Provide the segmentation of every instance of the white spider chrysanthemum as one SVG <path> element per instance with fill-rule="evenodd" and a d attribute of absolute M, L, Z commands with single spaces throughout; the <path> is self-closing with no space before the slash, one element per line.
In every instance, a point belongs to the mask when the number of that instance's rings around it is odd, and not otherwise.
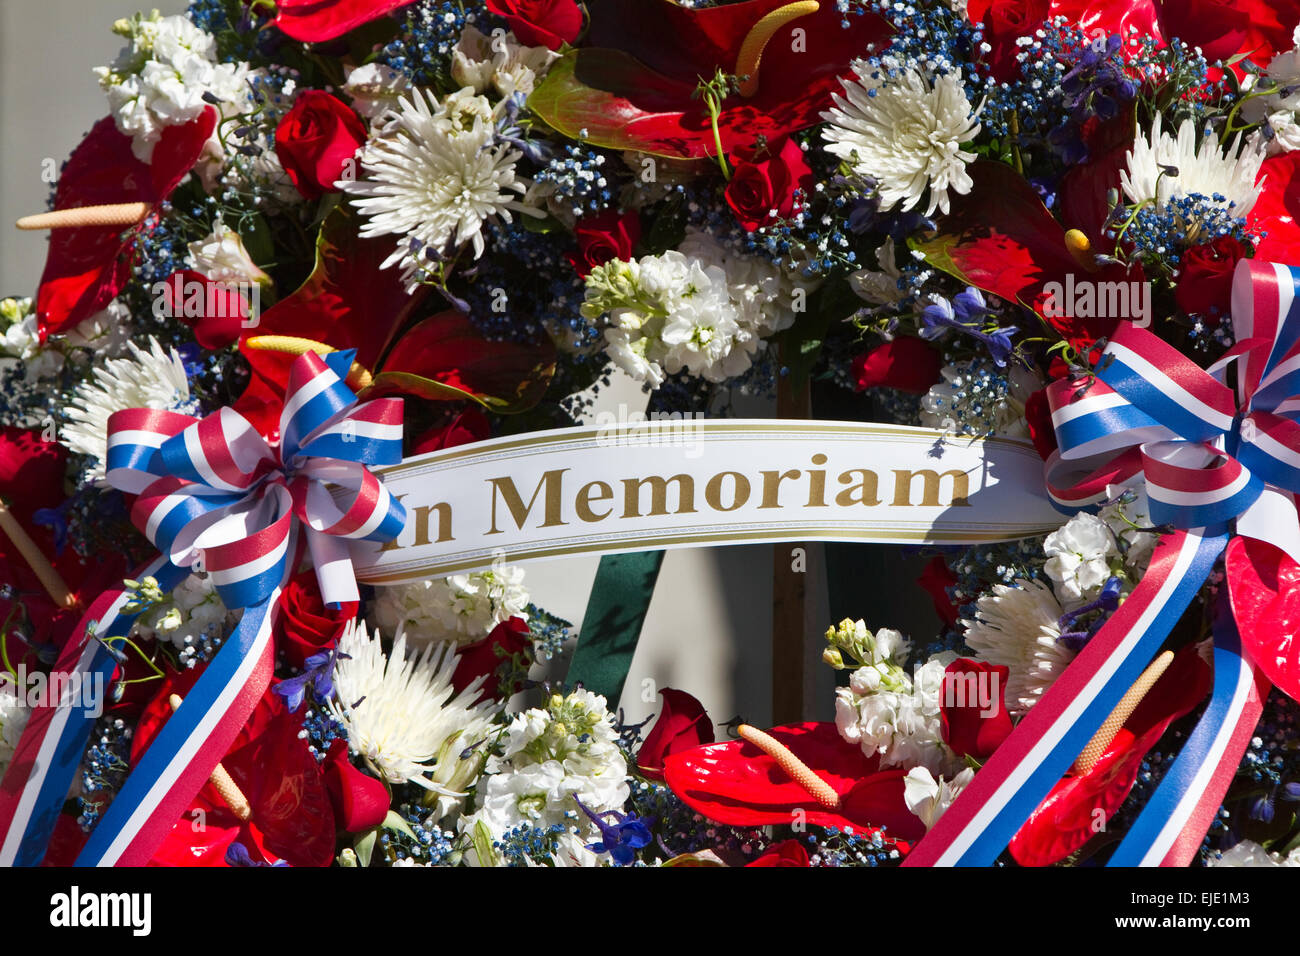
<path fill-rule="evenodd" d="M 462 795 L 481 770 L 482 758 L 476 754 L 462 760 L 461 752 L 487 735 L 498 707 L 492 700 L 475 704 L 486 678 L 481 677 L 457 694 L 451 681 L 459 659 L 452 644 L 433 645 L 417 656 L 407 658 L 405 633 L 399 631 L 390 656 L 383 653 L 378 633 L 369 635 L 364 624 L 351 624 L 339 642 L 340 655 L 334 670 L 334 695 L 329 705 L 332 714 L 346 729 L 350 746 L 374 771 L 392 784 L 409 782 L 443 794 Z"/>
<path fill-rule="evenodd" d="M 1245 217 L 1257 200 L 1263 184 L 1256 182 L 1266 151 L 1262 138 L 1255 136 L 1243 143 L 1239 135 L 1222 151 L 1213 136 L 1199 136 L 1193 119 L 1184 120 L 1174 136 L 1163 130 L 1161 116 L 1156 114 L 1148 137 L 1139 133 L 1127 155 L 1127 168 L 1121 171 L 1121 184 L 1127 198 L 1134 203 L 1150 201 L 1163 205 L 1175 199 L 1197 196 L 1222 208 L 1235 218 Z"/>
<path fill-rule="evenodd" d="M 67 424 L 59 431 L 59 440 L 73 452 L 86 455 L 95 460 L 86 477 L 100 484 L 104 482 L 104 461 L 107 450 L 107 425 L 109 417 L 117 411 L 140 407 L 181 411 L 193 411 L 185 370 L 181 358 L 174 348 L 166 351 L 152 336 L 148 352 L 129 342 L 130 356 L 106 361 L 102 367 L 95 369 L 90 380 L 79 385 L 66 411 Z"/>
<path fill-rule="evenodd" d="M 950 73 L 929 80 L 913 68 L 888 79 L 862 59 L 852 64 L 858 79 L 841 79 L 844 95 L 834 94 L 834 108 L 820 115 L 829 124 L 821 131 L 828 151 L 849 163 L 857 175 L 876 181 L 882 211 L 891 209 L 901 202 L 904 212 L 917 207 L 928 185 L 931 197 L 925 215 L 949 211 L 949 188 L 962 195 L 970 191 L 973 184 L 965 165 L 976 158 L 960 145 L 973 139 L 982 129 L 957 75 Z"/>
<path fill-rule="evenodd" d="M 1016 587 L 997 585 L 977 602 L 976 620 L 965 622 L 965 643 L 975 652 L 977 660 L 1009 667 L 1005 697 L 1008 712 L 1018 716 L 1032 708 L 1075 656 L 1074 652 L 1060 642 L 1059 620 L 1064 612 L 1049 586 L 1039 581 L 1016 580 Z"/>
<path fill-rule="evenodd" d="M 340 181 L 337 186 L 354 197 L 353 203 L 368 219 L 359 232 L 364 237 L 391 235 L 402 237 L 382 267 L 402 262 L 409 268 L 416 263 L 415 255 L 427 248 L 441 254 L 450 246 L 472 243 L 476 259 L 485 249 L 482 228 L 494 216 L 512 222 L 511 212 L 536 213 L 516 198 L 527 191 L 527 181 L 516 177 L 516 162 L 522 154 L 503 144 L 492 144 L 492 126 L 475 113 L 466 97 L 452 96 L 454 111 L 417 89 L 375 123 L 371 138 L 357 156 L 366 178 Z"/>

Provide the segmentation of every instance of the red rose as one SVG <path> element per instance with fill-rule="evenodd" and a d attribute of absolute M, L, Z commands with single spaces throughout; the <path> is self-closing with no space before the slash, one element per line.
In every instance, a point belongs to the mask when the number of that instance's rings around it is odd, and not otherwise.
<path fill-rule="evenodd" d="M 544 46 L 555 51 L 564 43 L 572 43 L 581 32 L 583 20 L 582 13 L 575 0 L 487 0 L 487 7 L 490 12 L 504 18 L 519 41 L 527 46 Z"/>
<path fill-rule="evenodd" d="M 389 793 L 381 781 L 358 770 L 349 760 L 347 742 L 337 738 L 331 745 L 323 766 L 324 778 L 339 825 L 348 832 L 357 833 L 378 825 L 386 818 L 390 805 Z"/>
<path fill-rule="evenodd" d="M 1025 418 L 1030 436 L 1039 455 L 1045 461 L 1059 447 L 1052 422 L 1050 405 L 1048 401 L 1046 387 L 1031 394 L 1025 403 Z"/>
<path fill-rule="evenodd" d="M 637 754 L 637 765 L 642 774 L 649 779 L 662 781 L 664 777 L 664 761 L 667 756 L 699 745 L 713 743 L 715 739 L 713 726 L 702 704 L 689 693 L 665 687 L 660 693 L 663 698 L 663 706 L 660 714 Z"/>
<path fill-rule="evenodd" d="M 291 181 L 306 199 L 316 199 L 324 193 L 339 191 L 334 184 L 350 172 L 355 173 L 354 156 L 367 138 L 365 127 L 359 117 L 336 97 L 318 90 L 307 90 L 298 94 L 291 110 L 281 120 L 275 131 L 276 152 Z"/>
<path fill-rule="evenodd" d="M 1192 247 L 1184 256 L 1181 274 L 1174 294 L 1179 307 L 1186 313 L 1217 317 L 1230 312 L 1232 279 L 1237 262 L 1245 256 L 1246 250 L 1238 240 L 1230 236 L 1221 236 L 1209 244 Z"/>
<path fill-rule="evenodd" d="M 752 867 L 811 867 L 808 853 L 800 841 L 796 839 L 790 839 L 772 845 L 760 856 L 745 866 Z"/>
<path fill-rule="evenodd" d="M 417 438 L 412 449 L 413 456 L 483 440 L 490 436 L 490 424 L 485 414 L 476 407 L 469 407 L 457 414 L 444 424 L 430 429 Z"/>
<path fill-rule="evenodd" d="M 814 177 L 801 149 L 793 139 L 786 139 L 779 151 L 758 162 L 742 160 L 738 163 L 725 191 L 726 200 L 742 227 L 751 232 L 777 218 L 789 218 L 796 209 L 795 190 L 801 190 L 805 199 L 813 187 Z"/>
<path fill-rule="evenodd" d="M 947 589 L 957 584 L 957 579 L 942 556 L 937 554 L 928 562 L 916 583 L 930 595 L 936 612 L 945 625 L 950 627 L 956 623 L 959 617 L 958 608 L 948 596 Z"/>
<path fill-rule="evenodd" d="M 967 7 L 969 21 L 984 23 L 983 38 L 993 49 L 984 57 L 994 77 L 1000 81 L 1009 81 L 1019 75 L 1020 67 L 1015 58 L 1020 49 L 1015 42 L 1020 37 L 1033 36 L 1048 16 L 1051 0 L 970 0 Z"/>
<path fill-rule="evenodd" d="M 941 700 L 941 729 L 944 740 L 957 755 L 986 760 L 1012 731 L 1011 718 L 1005 707 L 1004 699 L 1009 667 L 964 659 L 954 661 L 946 667 Z"/>
<path fill-rule="evenodd" d="M 578 249 L 567 257 L 579 275 L 585 279 L 593 268 L 611 260 L 629 260 L 641 234 L 639 214 L 634 210 L 621 214 L 612 209 L 596 215 L 578 220 L 573 231 Z"/>
<path fill-rule="evenodd" d="M 175 272 L 163 284 L 161 303 L 166 309 L 166 315 L 178 318 L 194 330 L 196 342 L 203 348 L 214 351 L 224 348 L 238 341 L 249 313 L 249 303 L 237 288 L 227 283 L 214 281 L 196 271 L 187 269 Z"/>
<path fill-rule="evenodd" d="M 870 387 L 885 386 L 916 394 L 923 394 L 939 380 L 942 361 L 940 353 L 926 342 L 916 337 L 901 336 L 852 359 L 852 370 L 860 391 Z"/>
<path fill-rule="evenodd" d="M 528 652 L 532 646 L 529 627 L 525 619 L 513 617 L 496 626 L 488 636 L 477 641 L 461 646 L 457 651 L 458 663 L 452 678 L 454 688 L 458 694 L 468 687 L 478 676 L 487 676 L 486 681 L 476 703 L 497 698 L 498 684 L 492 679 L 504 661 L 516 654 Z M 512 688 L 511 693 L 518 689 Z"/>
<path fill-rule="evenodd" d="M 302 668 L 308 657 L 333 647 L 356 612 L 355 604 L 345 605 L 337 611 L 331 611 L 324 606 L 314 569 L 295 575 L 284 589 L 279 599 L 280 613 L 277 618 L 275 638 L 277 648 L 292 666 Z"/>

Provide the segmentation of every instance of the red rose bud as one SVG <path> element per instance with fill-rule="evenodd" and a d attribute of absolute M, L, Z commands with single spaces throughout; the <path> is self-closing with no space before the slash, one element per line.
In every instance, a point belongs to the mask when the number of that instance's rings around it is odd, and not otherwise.
<path fill-rule="evenodd" d="M 280 613 L 275 624 L 275 637 L 277 650 L 282 653 L 290 665 L 301 668 L 308 657 L 333 647 L 356 612 L 356 604 L 345 605 L 336 612 L 324 607 L 314 569 L 294 576 L 281 593 L 279 600 Z"/>
<path fill-rule="evenodd" d="M 214 281 L 193 270 L 176 271 L 164 282 L 156 284 L 152 290 L 155 294 L 154 313 L 160 319 L 177 318 L 193 329 L 199 346 L 211 351 L 222 349 L 238 341 L 244 328 L 251 326 L 250 313 L 256 315 L 257 303 L 250 305 L 249 296 L 260 298 L 260 288 L 253 283 L 236 284 Z"/>
<path fill-rule="evenodd" d="M 957 579 L 942 556 L 937 554 L 928 563 L 917 580 L 917 584 L 931 596 L 936 613 L 946 626 L 950 627 L 956 623 L 959 617 L 958 608 L 948 596 L 947 589 L 957 584 Z"/>
<path fill-rule="evenodd" d="M 967 7 L 969 21 L 984 23 L 983 37 L 992 49 L 984 57 L 995 79 L 1005 83 L 1020 75 L 1020 68 L 1016 56 L 1020 49 L 1015 42 L 1018 38 L 1028 36 L 1032 37 L 1045 21 L 1051 5 L 1049 0 L 970 0 Z"/>
<path fill-rule="evenodd" d="M 337 738 L 331 745 L 324 764 L 324 778 L 338 821 L 346 831 L 354 833 L 379 825 L 386 818 L 390 805 L 390 795 L 381 781 L 358 770 L 349 760 L 347 742 Z"/>
<path fill-rule="evenodd" d="M 760 856 L 745 866 L 750 867 L 797 867 L 806 868 L 811 866 L 809 855 L 799 839 L 789 839 L 771 846 Z"/>
<path fill-rule="evenodd" d="M 1244 257 L 1246 250 L 1238 240 L 1230 236 L 1222 236 L 1208 244 L 1193 247 L 1184 254 L 1182 268 L 1175 292 L 1176 303 L 1185 313 L 1216 317 L 1230 312 L 1232 279 L 1237 262 Z"/>
<path fill-rule="evenodd" d="M 578 249 L 567 256 L 580 277 L 586 278 L 595 267 L 615 259 L 629 260 L 641 236 L 641 225 L 639 215 L 634 209 L 621 214 L 611 208 L 597 215 L 579 219 L 573 230 Z"/>
<path fill-rule="evenodd" d="M 851 360 L 858 391 L 877 386 L 886 386 L 914 394 L 923 394 L 939 380 L 942 360 L 939 352 L 924 341 L 915 337 L 901 336 Z"/>
<path fill-rule="evenodd" d="M 725 191 L 727 203 L 744 229 L 751 232 L 777 218 L 789 218 L 796 209 L 796 190 L 802 190 L 805 199 L 814 186 L 814 177 L 801 149 L 793 139 L 786 139 L 779 151 L 760 162 L 739 161 Z"/>
<path fill-rule="evenodd" d="M 487 7 L 490 12 L 504 18 L 510 28 L 521 43 L 530 46 L 544 46 L 555 51 L 564 43 L 572 43 L 581 32 L 583 20 L 582 13 L 575 0 L 487 0 Z"/>
<path fill-rule="evenodd" d="M 1058 448 L 1058 444 L 1052 419 L 1046 387 L 1031 394 L 1025 403 L 1025 416 L 1027 427 L 1036 450 L 1044 462 Z"/>
<path fill-rule="evenodd" d="M 1005 687 L 1010 668 L 962 658 L 953 662 L 946 668 L 941 699 L 941 728 L 943 739 L 956 754 L 983 760 L 992 754 L 1012 730 L 1012 722 L 1004 703 Z"/>
<path fill-rule="evenodd" d="M 498 684 L 493 679 L 502 663 L 516 654 L 530 652 L 532 647 L 530 632 L 527 622 L 523 618 L 513 617 L 496 626 L 487 637 L 461 646 L 458 650 L 458 663 L 452 678 L 454 688 L 458 694 L 468 687 L 478 676 L 487 676 L 486 681 L 476 703 L 497 698 Z M 510 693 L 514 693 L 518 688 L 510 688 Z"/>
<path fill-rule="evenodd" d="M 430 429 L 417 438 L 412 449 L 412 455 L 418 455 L 484 440 L 490 436 L 490 424 L 486 415 L 476 407 L 470 407 L 457 414 L 445 423 Z"/>
<path fill-rule="evenodd" d="M 292 183 L 307 200 L 316 199 L 324 193 L 340 191 L 333 184 L 355 174 L 355 154 L 367 139 L 365 127 L 359 117 L 336 97 L 318 90 L 307 90 L 298 94 L 291 110 L 281 120 L 275 131 L 276 153 Z"/>
<path fill-rule="evenodd" d="M 664 781 L 664 761 L 669 755 L 701 745 L 713 743 L 715 738 L 713 725 L 701 703 L 689 693 L 665 687 L 660 693 L 663 699 L 663 706 L 659 716 L 637 754 L 638 769 L 647 779 Z"/>

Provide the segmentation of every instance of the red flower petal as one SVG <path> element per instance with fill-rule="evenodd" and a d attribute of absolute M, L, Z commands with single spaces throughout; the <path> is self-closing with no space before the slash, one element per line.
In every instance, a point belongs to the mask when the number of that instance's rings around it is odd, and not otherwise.
<path fill-rule="evenodd" d="M 1300 565 L 1278 548 L 1261 540 L 1235 536 L 1229 544 L 1225 560 L 1232 609 L 1243 644 L 1257 664 L 1274 685 L 1294 699 L 1300 698 Z"/>
<path fill-rule="evenodd" d="M 335 739 L 326 758 L 324 776 L 340 826 L 349 832 L 356 833 L 378 825 L 386 818 L 390 805 L 389 792 L 381 781 L 358 770 L 348 759 L 348 744 L 343 739 Z"/>
<path fill-rule="evenodd" d="M 809 856 L 801 841 L 797 839 L 790 839 L 771 845 L 762 855 L 746 865 L 750 867 L 798 867 L 805 868 L 811 865 Z"/>
<path fill-rule="evenodd" d="M 908 336 L 901 336 L 853 359 L 852 369 L 859 390 L 877 386 L 887 386 L 914 394 L 925 394 L 932 385 L 939 381 L 942 358 L 938 350 L 919 338 Z"/>
<path fill-rule="evenodd" d="M 646 736 L 637 754 L 637 768 L 647 779 L 664 780 L 664 761 L 670 755 L 694 747 L 715 742 L 715 736 L 713 724 L 702 704 L 689 693 L 670 688 L 659 691 L 663 701 L 660 713 L 654 725 Z"/>
<path fill-rule="evenodd" d="M 400 8 L 408 5 L 415 0 L 277 0 L 274 24 L 290 37 L 303 42 L 314 43 L 336 38 L 359 26 L 387 15 Z"/>

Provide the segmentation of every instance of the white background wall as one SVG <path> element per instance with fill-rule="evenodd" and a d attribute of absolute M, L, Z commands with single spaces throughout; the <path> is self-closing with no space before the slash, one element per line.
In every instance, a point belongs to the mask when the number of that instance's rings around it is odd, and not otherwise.
<path fill-rule="evenodd" d="M 45 239 L 41 233 L 21 233 L 7 225 L 20 215 L 43 210 L 48 187 L 40 178 L 42 160 L 53 157 L 56 168 L 106 108 L 91 69 L 110 61 L 122 44 L 109 30 L 113 21 L 136 12 L 130 0 L 0 0 L 0 263 L 0 295 L 32 295 L 45 257 Z M 643 680 L 687 690 L 701 699 L 717 721 L 740 714 L 762 725 L 770 721 L 770 668 L 772 548 L 765 545 L 669 552 L 622 701 L 629 719 L 640 719 L 657 708 L 641 699 Z M 597 558 L 533 563 L 525 580 L 538 604 L 576 623 L 581 621 Z M 819 663 L 820 633 L 828 624 L 818 550 L 810 549 L 810 606 L 805 683 L 808 716 L 826 719 L 832 714 L 832 675 Z M 915 602 L 927 603 L 919 590 L 899 594 L 897 586 L 881 581 L 863 581 L 863 606 L 853 612 L 873 626 L 903 623 L 872 612 L 872 595 L 893 600 L 893 614 Z M 635 387 L 609 394 L 603 401 L 643 403 Z M 153 0 L 164 14 L 183 12 L 185 4 L 176 0 Z M 755 405 L 748 414 L 770 414 L 770 406 Z"/>

